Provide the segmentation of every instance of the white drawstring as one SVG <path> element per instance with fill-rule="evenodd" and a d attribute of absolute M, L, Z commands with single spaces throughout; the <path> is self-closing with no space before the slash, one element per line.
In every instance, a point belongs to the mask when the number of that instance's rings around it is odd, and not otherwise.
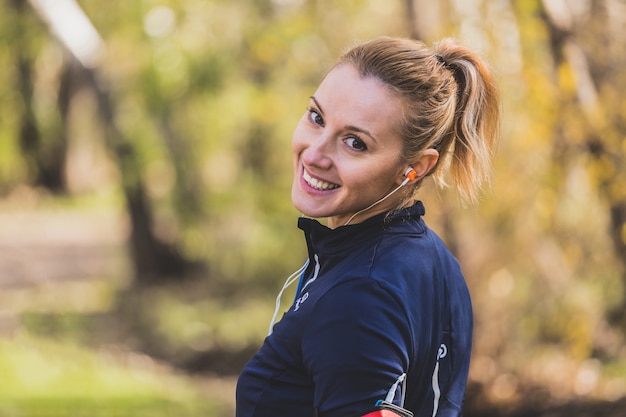
<path fill-rule="evenodd" d="M 288 277 L 278 295 L 276 299 L 276 303 L 274 313 L 272 317 L 271 322 L 269 326 L 269 331 L 268 335 L 271 335 L 272 333 L 275 322 L 280 309 L 281 299 L 283 294 L 286 289 L 300 278 L 300 276 L 307 267 L 309 263 L 309 259 L 307 259 L 303 266 L 296 271 Z"/>
<path fill-rule="evenodd" d="M 305 285 L 301 288 L 300 292 L 302 291 L 316 280 L 319 274 L 320 269 L 321 267 L 319 262 L 319 258 L 317 254 L 314 254 L 315 265 L 314 269 L 313 276 L 306 281 Z M 296 297 L 298 296 L 297 294 Z"/>
<path fill-rule="evenodd" d="M 432 388 L 434 393 L 434 397 L 433 410 L 432 416 L 435 417 L 437 413 L 439 405 L 441 394 L 439 383 L 439 375 L 440 359 L 441 359 L 447 356 L 447 347 L 445 344 L 441 344 L 438 350 L 437 359 L 435 367 L 432 378 Z"/>

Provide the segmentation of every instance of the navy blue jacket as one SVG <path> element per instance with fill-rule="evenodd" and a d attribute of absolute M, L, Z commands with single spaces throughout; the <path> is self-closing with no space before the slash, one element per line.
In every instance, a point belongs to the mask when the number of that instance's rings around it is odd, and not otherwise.
<path fill-rule="evenodd" d="M 405 407 L 418 417 L 459 416 L 468 375 L 472 338 L 472 311 L 469 293 L 458 263 L 438 237 L 425 225 L 423 204 L 417 203 L 390 216 L 377 215 L 359 224 L 330 229 L 313 220 L 301 218 L 298 226 L 305 232 L 310 260 L 309 266 L 303 275 L 304 283 L 293 304 L 240 375 L 237 387 L 237 417 L 348 417 L 366 411 L 386 395 L 400 375 L 407 373 Z"/>

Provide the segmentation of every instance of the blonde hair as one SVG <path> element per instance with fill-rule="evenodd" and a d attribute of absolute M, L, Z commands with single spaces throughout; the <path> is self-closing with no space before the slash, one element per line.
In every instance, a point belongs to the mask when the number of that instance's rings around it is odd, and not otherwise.
<path fill-rule="evenodd" d="M 431 148 L 439 152 L 439 160 L 430 173 L 440 186 L 445 186 L 444 170 L 440 167 L 449 168 L 454 187 L 463 198 L 472 203 L 476 203 L 481 187 L 491 179 L 491 161 L 497 142 L 499 122 L 499 98 L 494 76 L 485 62 L 475 53 L 451 39 L 444 39 L 429 48 L 419 41 L 400 38 L 380 37 L 353 47 L 340 58 L 337 65 L 348 63 L 354 65 L 363 77 L 373 77 L 382 81 L 403 102 L 403 112 L 399 131 L 404 141 L 403 164 L 418 160 L 424 150 Z"/>

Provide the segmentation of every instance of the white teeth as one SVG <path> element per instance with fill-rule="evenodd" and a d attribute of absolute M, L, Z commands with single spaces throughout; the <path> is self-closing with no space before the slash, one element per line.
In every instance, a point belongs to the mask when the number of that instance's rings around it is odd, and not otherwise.
<path fill-rule="evenodd" d="M 339 185 L 319 180 L 312 177 L 305 171 L 304 170 L 303 176 L 304 180 L 308 183 L 307 184 L 316 189 L 323 190 L 331 190 L 339 187 Z"/>

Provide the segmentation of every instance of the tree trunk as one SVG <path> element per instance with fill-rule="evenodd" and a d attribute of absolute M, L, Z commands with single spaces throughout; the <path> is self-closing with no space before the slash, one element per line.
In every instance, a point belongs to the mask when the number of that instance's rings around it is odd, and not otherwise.
<path fill-rule="evenodd" d="M 116 157 L 122 178 L 122 186 L 126 200 L 126 205 L 132 226 L 130 239 L 132 257 L 136 275 L 136 283 L 140 285 L 147 285 L 157 282 L 181 279 L 192 265 L 174 247 L 159 240 L 153 230 L 153 221 L 152 210 L 146 194 L 139 163 L 134 148 L 130 142 L 126 140 L 115 124 L 115 108 L 106 89 L 99 78 L 96 70 L 87 68 L 81 67 L 89 86 L 96 95 L 100 117 L 105 127 L 108 146 Z"/>
<path fill-rule="evenodd" d="M 99 75 L 97 62 L 89 62 L 89 66 L 85 65 L 61 39 L 58 39 L 68 52 L 68 70 L 61 79 L 59 102 L 60 111 L 66 116 L 72 97 L 79 88 L 90 88 L 96 98 L 98 114 L 104 128 L 107 147 L 115 157 L 121 176 L 121 186 L 125 197 L 126 207 L 131 224 L 130 246 L 137 284 L 145 285 L 165 280 L 175 280 L 183 277 L 192 263 L 185 259 L 174 246 L 160 241 L 154 233 L 152 210 L 145 191 L 143 176 L 134 146 L 117 127 L 115 121 L 115 106 L 103 81 Z M 43 18 L 40 14 L 46 11 L 36 10 L 55 37 L 54 25 L 60 25 L 60 22 L 51 21 L 52 17 Z M 37 140 L 38 136 L 33 134 L 36 130 L 36 123 L 31 123 L 24 130 L 29 133 L 28 140 Z M 18 0 L 10 0 L 21 8 L 25 2 Z"/>

